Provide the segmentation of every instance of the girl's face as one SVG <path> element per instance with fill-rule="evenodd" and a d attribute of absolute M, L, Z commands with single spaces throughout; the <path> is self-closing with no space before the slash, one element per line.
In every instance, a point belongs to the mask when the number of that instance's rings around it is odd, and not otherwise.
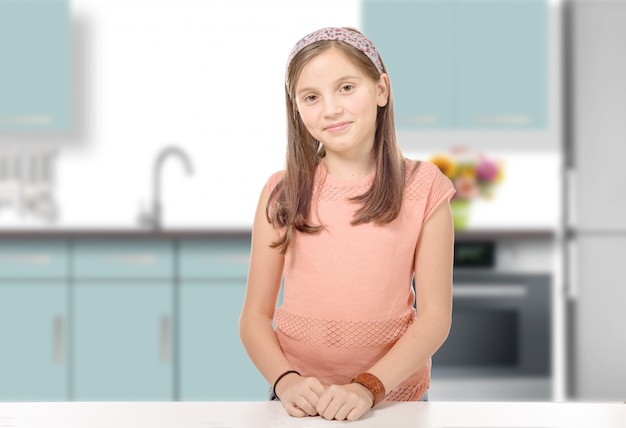
<path fill-rule="evenodd" d="M 374 81 L 366 75 L 337 48 L 331 47 L 310 60 L 302 70 L 295 88 L 295 103 L 304 124 L 312 136 L 324 145 L 327 156 L 340 156 L 347 159 L 361 159 L 368 158 L 373 146 L 376 127 L 377 107 L 386 105 L 388 101 L 389 87 L 387 74 L 382 74 L 378 81 Z"/>

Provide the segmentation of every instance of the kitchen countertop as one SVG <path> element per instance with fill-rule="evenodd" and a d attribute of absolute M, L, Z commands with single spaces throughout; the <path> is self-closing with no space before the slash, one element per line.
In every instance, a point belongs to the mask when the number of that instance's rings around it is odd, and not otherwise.
<path fill-rule="evenodd" d="M 161 229 L 157 230 L 136 228 L 137 229 L 109 229 L 105 228 L 87 229 L 51 229 L 0 229 L 0 238 L 11 239 L 115 239 L 176 239 L 211 238 L 215 239 L 222 238 L 249 238 L 252 232 L 248 229 L 221 229 L 217 228 L 207 229 Z"/>
<path fill-rule="evenodd" d="M 51 239 L 112 238 L 152 239 L 205 238 L 227 238 L 231 237 L 248 238 L 251 233 L 250 229 L 224 229 L 218 228 L 196 229 L 165 229 L 157 230 L 136 228 L 120 229 L 97 228 L 91 229 L 38 228 L 34 229 L 22 229 L 18 228 L 6 229 L 0 228 L 0 239 L 4 238 L 9 239 L 13 238 L 22 239 Z M 554 239 L 557 231 L 549 229 L 473 229 L 471 230 L 459 231 L 455 232 L 457 241 L 468 240 L 525 240 L 529 239 L 548 240 Z"/>
<path fill-rule="evenodd" d="M 468 428 L 472 427 L 527 428 L 549 427 L 554 428 L 617 428 L 626 426 L 626 403 L 534 403 L 508 402 L 495 403 L 475 402 L 435 402 L 383 403 L 355 422 L 327 421 L 319 417 L 295 418 L 288 416 L 279 402 L 102 402 L 96 403 L 74 402 L 53 403 L 0 403 L 0 427 L 29 428 L 195 428 L 301 428 L 348 426 L 352 427 L 403 428 Z"/>

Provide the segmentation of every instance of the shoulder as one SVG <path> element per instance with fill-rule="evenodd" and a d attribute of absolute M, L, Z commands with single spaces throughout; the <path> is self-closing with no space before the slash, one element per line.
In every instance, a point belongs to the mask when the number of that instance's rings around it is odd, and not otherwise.
<path fill-rule="evenodd" d="M 274 172 L 274 173 L 270 175 L 266 183 L 269 192 L 271 193 L 278 184 L 283 178 L 285 174 L 285 173 L 284 169 L 280 171 Z"/>
<path fill-rule="evenodd" d="M 436 179 L 438 175 L 442 174 L 438 167 L 432 163 L 426 161 L 407 159 L 404 160 L 405 174 L 405 180 L 407 188 L 412 188 L 429 187 L 432 182 Z"/>
<path fill-rule="evenodd" d="M 433 192 L 438 193 L 441 191 L 448 193 L 453 192 L 454 187 L 451 182 L 440 170 L 435 164 L 425 161 L 413 160 L 405 159 L 405 175 L 406 179 L 405 198 L 411 200 L 417 200 L 429 198 Z"/>
<path fill-rule="evenodd" d="M 404 160 L 405 170 L 405 174 L 408 181 L 417 177 L 422 178 L 432 178 L 438 174 L 442 174 L 438 167 L 434 164 L 430 162 L 420 160 L 416 160 L 405 158 Z"/>

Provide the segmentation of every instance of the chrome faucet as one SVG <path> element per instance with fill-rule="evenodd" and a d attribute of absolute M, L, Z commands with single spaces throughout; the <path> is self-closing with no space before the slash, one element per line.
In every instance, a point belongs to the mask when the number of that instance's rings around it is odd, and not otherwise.
<path fill-rule="evenodd" d="M 171 156 L 176 156 L 183 162 L 186 171 L 188 175 L 193 174 L 193 168 L 189 157 L 181 148 L 174 146 L 168 146 L 161 150 L 156 159 L 153 169 L 153 184 L 152 207 L 152 213 L 145 213 L 140 216 L 140 223 L 143 225 L 148 226 L 154 229 L 160 229 L 162 221 L 161 186 L 161 173 L 162 167 L 166 159 Z"/>

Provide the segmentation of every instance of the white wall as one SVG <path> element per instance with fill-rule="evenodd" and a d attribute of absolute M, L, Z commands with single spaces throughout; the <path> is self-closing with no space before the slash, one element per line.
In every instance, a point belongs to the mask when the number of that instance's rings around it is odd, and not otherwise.
<path fill-rule="evenodd" d="M 54 137 L 61 146 L 57 164 L 56 197 L 61 211 L 57 227 L 135 228 L 142 201 L 146 209 L 150 200 L 152 167 L 157 152 L 170 143 L 183 147 L 193 159 L 195 174 L 188 178 L 175 158 L 165 164 L 163 179 L 164 222 L 166 226 L 249 228 L 261 187 L 271 172 L 283 168 L 285 137 L 283 82 L 286 55 L 302 35 L 324 26 L 359 26 L 359 0 L 71 0 L 74 31 L 75 131 L 69 136 Z M 558 223 L 558 156 L 553 129 L 541 137 L 550 140 L 549 149 L 532 152 L 506 149 L 487 152 L 505 160 L 508 176 L 492 202 L 475 204 L 471 227 L 548 227 Z M 426 134 L 401 139 L 406 155 L 425 158 L 442 146 L 441 140 L 473 144 L 481 135 L 465 139 L 444 134 L 432 139 Z M 537 202 L 537 188 L 543 209 L 529 210 L 529 204 Z"/>
<path fill-rule="evenodd" d="M 164 218 L 166 225 L 183 227 L 206 226 L 249 227 L 261 187 L 270 173 L 282 168 L 284 161 L 285 129 L 283 87 L 284 65 L 290 49 L 301 36 L 324 25 L 358 25 L 358 1 L 323 1 L 170 0 L 71 0 L 75 26 L 75 67 L 78 71 L 77 115 L 82 132 L 64 147 L 58 162 L 57 198 L 62 211 L 58 226 L 81 227 L 135 227 L 141 201 L 147 205 L 150 198 L 152 167 L 157 151 L 169 144 L 181 145 L 193 159 L 195 174 L 188 178 L 175 158 L 165 163 L 163 182 Z"/>

